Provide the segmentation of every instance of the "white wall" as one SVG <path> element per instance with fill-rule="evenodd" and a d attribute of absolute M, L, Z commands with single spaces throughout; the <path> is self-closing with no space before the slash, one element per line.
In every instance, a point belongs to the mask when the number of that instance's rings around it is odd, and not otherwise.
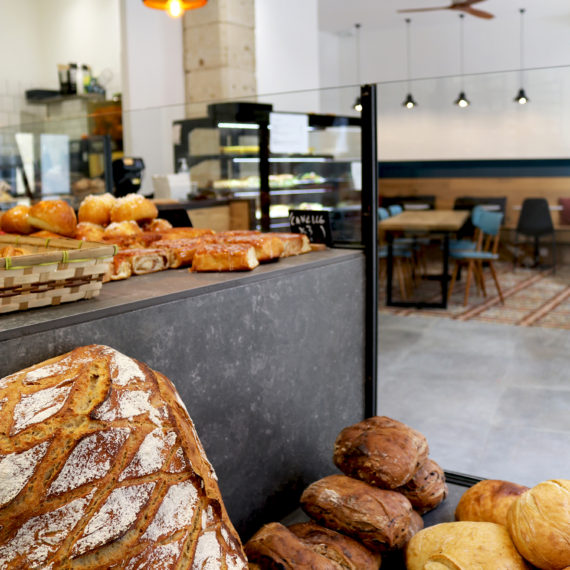
<path fill-rule="evenodd" d="M 318 89 L 320 85 L 318 22 L 318 0 L 255 0 L 257 89 L 259 94 L 285 93 L 293 91 Z M 282 96 L 259 99 L 274 102 L 276 110 L 289 111 L 308 111 L 319 112 L 319 96 L 316 91 Z"/>
<path fill-rule="evenodd" d="M 123 59 L 123 110 L 125 154 L 143 158 L 146 166 L 142 193 L 147 194 L 152 192 L 152 175 L 173 172 L 172 120 L 184 118 L 184 83 L 182 23 L 180 19 L 173 20 L 164 12 L 147 8 L 140 1 L 121 0 L 121 32 Z"/>
<path fill-rule="evenodd" d="M 407 92 L 406 65 L 405 23 L 398 29 L 372 29 L 364 23 L 361 32 L 361 83 L 382 83 L 379 89 L 379 153 L 382 160 L 394 160 L 561 157 L 570 155 L 570 111 L 567 104 L 570 99 L 569 70 L 528 71 L 524 77 L 524 85 L 531 100 L 529 105 L 521 108 L 512 101 L 520 85 L 519 73 L 469 75 L 519 69 L 519 15 L 514 11 L 513 16 L 487 21 L 470 18 L 465 19 L 465 88 L 473 106 L 463 111 L 451 105 L 460 90 L 459 71 L 459 26 L 457 16 L 452 14 L 429 20 L 429 25 L 417 15 L 412 22 L 412 75 L 413 79 L 446 76 L 457 77 L 437 80 L 417 80 L 412 82 L 412 93 L 420 105 L 411 111 L 402 108 L 401 104 Z M 532 19 L 532 13 L 527 13 L 525 23 L 525 67 L 530 68 L 570 65 L 570 38 L 568 19 Z M 353 31 L 340 35 L 329 34 L 321 42 L 321 86 L 355 84 L 354 72 L 356 57 Z M 352 99 L 345 94 L 338 98 L 348 113 Z"/>
<path fill-rule="evenodd" d="M 57 64 L 73 62 L 90 64 L 96 77 L 106 68 L 112 76 L 107 88 L 109 94 L 121 91 L 121 76 L 119 30 L 119 0 L 17 0 L 0 0 L 0 126 L 19 124 L 26 117 L 43 116 L 41 107 L 33 107 L 26 104 L 24 91 L 31 88 L 59 89 Z"/>

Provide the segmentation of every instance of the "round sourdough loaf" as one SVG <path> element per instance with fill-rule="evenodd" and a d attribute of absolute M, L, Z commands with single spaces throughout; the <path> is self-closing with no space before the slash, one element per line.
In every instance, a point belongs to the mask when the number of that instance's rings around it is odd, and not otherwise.
<path fill-rule="evenodd" d="M 513 541 L 521 554 L 534 565 L 543 570 L 560 570 L 570 565 L 570 480 L 559 479 L 542 482 L 520 495 L 514 502 L 508 511 L 507 526 Z"/>
<path fill-rule="evenodd" d="M 94 345 L 79 348 L 0 380 L 0 568 L 53 569 L 88 568 L 92 570 L 159 568 L 163 570 L 185 570 L 193 568 L 246 569 L 247 565 L 240 541 L 226 513 L 212 467 L 207 459 L 185 407 L 171 382 L 161 374 L 109 347 Z"/>
<path fill-rule="evenodd" d="M 517 551 L 505 527 L 494 523 L 476 522 L 454 522 L 443 523 L 421 530 L 408 543 L 405 554 L 407 570 L 527 570 L 528 566 Z"/>
<path fill-rule="evenodd" d="M 314 551 L 336 563 L 344 570 L 379 570 L 381 563 L 381 555 L 370 551 L 356 540 L 312 522 L 306 522 L 293 525 L 289 527 L 290 531 Z"/>
<path fill-rule="evenodd" d="M 477 483 L 465 491 L 458 502 L 455 513 L 456 520 L 461 521 L 493 522 L 507 526 L 507 513 L 513 503 L 528 487 L 501 480 L 485 480 Z"/>
<path fill-rule="evenodd" d="M 386 489 L 395 489 L 404 485 L 408 482 L 427 459 L 429 450 L 426 438 L 421 433 L 398 421 L 384 416 L 375 416 L 343 429 L 335 441 L 333 459 L 338 468 L 347 475 Z"/>
<path fill-rule="evenodd" d="M 448 491 L 443 470 L 436 462 L 428 458 L 411 479 L 403 486 L 396 489 L 407 497 L 415 510 L 422 515 L 438 506 L 447 496 Z"/>
<path fill-rule="evenodd" d="M 419 522 L 414 515 L 412 507 L 408 499 L 398 492 L 379 489 L 361 481 L 342 475 L 332 475 L 315 482 L 308 487 L 301 496 L 301 506 L 308 516 L 324 526 L 352 537 L 375 552 L 382 552 L 402 548 L 411 537 Z"/>

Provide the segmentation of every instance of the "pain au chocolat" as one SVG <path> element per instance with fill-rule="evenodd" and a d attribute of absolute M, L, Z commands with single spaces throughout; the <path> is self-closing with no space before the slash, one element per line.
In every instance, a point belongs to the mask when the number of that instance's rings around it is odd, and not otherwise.
<path fill-rule="evenodd" d="M 192 568 L 247 569 L 247 564 L 240 541 L 225 511 L 213 469 L 206 457 L 187 411 L 171 382 L 161 374 L 109 347 L 93 345 L 79 348 L 0 380 L 0 568 L 66 570 L 71 568 L 188 570 Z"/>

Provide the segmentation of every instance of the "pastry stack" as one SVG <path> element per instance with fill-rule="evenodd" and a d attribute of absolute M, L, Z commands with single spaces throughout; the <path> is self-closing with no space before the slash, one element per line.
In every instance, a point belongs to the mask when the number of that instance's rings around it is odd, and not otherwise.
<path fill-rule="evenodd" d="M 378 570 L 384 554 L 402 549 L 423 526 L 422 514 L 436 507 L 448 494 L 442 469 L 428 455 L 428 445 L 425 436 L 401 422 L 383 416 L 370 418 L 342 430 L 335 442 L 333 460 L 342 473 L 328 476 L 311 484 L 301 495 L 301 508 L 313 520 L 287 528 L 279 523 L 271 523 L 261 528 L 247 543 L 245 547 L 251 568 L 267 569 L 274 568 L 347 568 L 353 570 Z"/>
<path fill-rule="evenodd" d="M 152 201 L 139 194 L 130 194 L 118 199 L 108 194 L 89 195 L 81 202 L 77 216 L 71 207 L 63 200 L 43 201 L 31 207 L 19 205 L 6 212 L 0 221 L 3 232 L 47 237 L 67 237 L 95 242 L 111 243 L 117 246 L 118 252 L 104 281 L 113 281 L 172 268 L 188 267 L 197 272 L 252 270 L 261 263 L 311 251 L 309 240 L 305 235 L 284 233 L 263 234 L 257 231 L 239 230 L 216 233 L 212 229 L 175 228 L 166 220 L 158 218 L 158 210 Z"/>
<path fill-rule="evenodd" d="M 530 489 L 512 482 L 497 480 L 483 480 L 465 492 L 458 503 L 455 514 L 456 522 L 439 524 L 421 531 L 410 542 L 406 551 L 406 561 L 408 570 L 422 570 L 433 567 L 436 562 L 443 568 L 450 567 L 462 570 L 477 568 L 484 570 L 506 569 L 521 570 L 535 567 L 544 570 L 564 570 L 570 566 L 570 480 L 554 480 L 543 482 Z"/>

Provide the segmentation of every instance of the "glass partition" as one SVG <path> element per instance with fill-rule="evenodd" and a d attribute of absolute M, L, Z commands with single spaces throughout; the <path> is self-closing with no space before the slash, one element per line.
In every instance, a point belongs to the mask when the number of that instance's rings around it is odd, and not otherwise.
<path fill-rule="evenodd" d="M 378 142 L 380 215 L 381 263 L 380 277 L 379 413 L 401 420 L 427 435 L 432 457 L 447 470 L 531 485 L 569 471 L 570 419 L 570 392 L 566 391 L 565 340 L 570 323 L 570 312 L 567 300 L 570 272 L 564 263 L 570 236 L 565 210 L 570 191 L 570 67 L 526 71 L 521 79 L 520 73 L 498 73 L 421 80 L 378 84 Z M 544 198 L 552 229 L 537 241 L 532 234 L 517 232 L 525 199 Z M 388 242 L 392 242 L 392 286 L 388 294 Z M 529 100 L 514 101 L 522 86 Z M 470 105 L 455 104 L 463 91 Z M 403 105 L 410 91 L 416 106 Z"/>
<path fill-rule="evenodd" d="M 334 243 L 359 243 L 361 238 L 360 213 L 361 176 L 360 116 L 351 106 L 358 94 L 358 87 L 308 91 L 136 110 L 123 110 L 119 107 L 91 110 L 86 114 L 0 128 L 1 159 L 0 176 L 7 191 L 4 208 L 17 202 L 65 196 L 76 207 L 86 194 L 113 191 L 119 196 L 135 190 L 161 201 L 183 201 L 195 206 L 208 206 L 231 201 L 247 201 L 252 209 L 249 227 L 270 231 L 288 231 L 290 210 L 316 210 L 329 213 Z"/>

